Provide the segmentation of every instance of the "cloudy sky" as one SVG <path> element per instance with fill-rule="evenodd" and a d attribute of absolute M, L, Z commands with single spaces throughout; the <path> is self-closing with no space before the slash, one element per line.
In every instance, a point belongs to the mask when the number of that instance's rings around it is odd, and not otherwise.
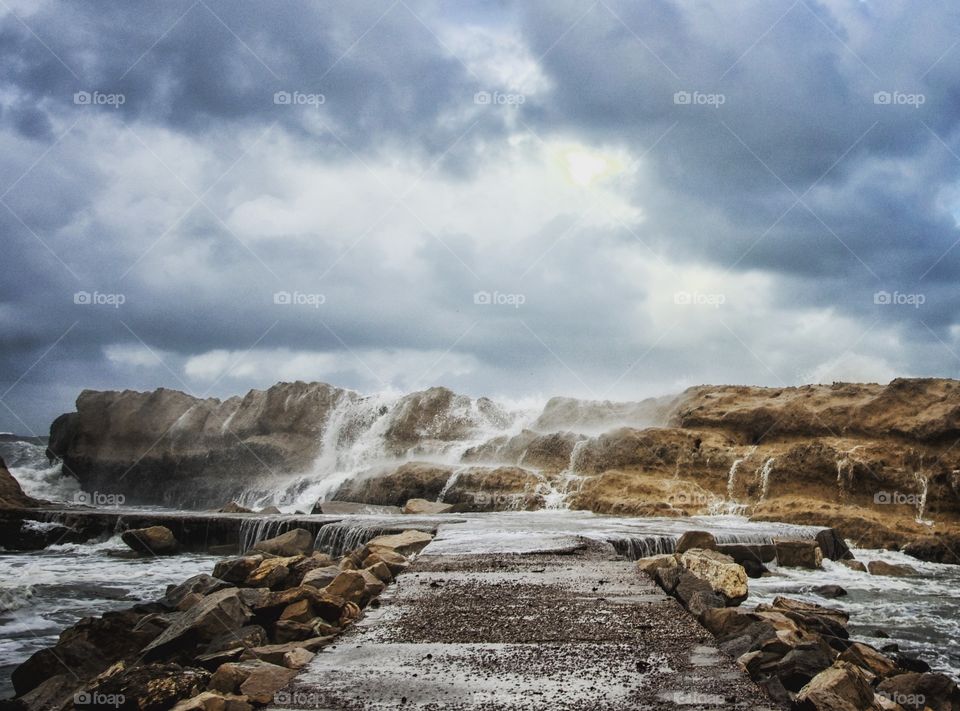
<path fill-rule="evenodd" d="M 521 401 L 559 394 L 616 400 L 659 394 L 702 383 L 790 384 L 839 380 L 885 381 L 900 375 L 957 376 L 960 371 L 960 230 L 960 7 L 951 1 L 759 0 L 731 5 L 724 0 L 486 2 L 131 0 L 0 0 L 0 430 L 43 433 L 83 388 L 175 388 L 223 397 L 282 380 L 322 380 L 368 392 L 446 385 L 460 391 Z"/>

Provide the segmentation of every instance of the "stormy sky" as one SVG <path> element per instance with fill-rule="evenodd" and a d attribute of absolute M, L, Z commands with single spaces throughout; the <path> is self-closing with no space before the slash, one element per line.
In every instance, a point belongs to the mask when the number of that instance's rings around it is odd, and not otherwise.
<path fill-rule="evenodd" d="M 71 408 L 79 390 L 170 387 L 220 398 L 283 380 L 322 380 L 368 392 L 443 386 L 520 403 L 556 394 L 626 400 L 703 383 L 791 384 L 845 380 L 885 382 L 896 376 L 956 376 L 960 370 L 960 229 L 960 6 L 947 0 L 568 1 L 508 2 L 123 0 L 0 0 L 0 430 L 45 433 L 52 417 Z"/>

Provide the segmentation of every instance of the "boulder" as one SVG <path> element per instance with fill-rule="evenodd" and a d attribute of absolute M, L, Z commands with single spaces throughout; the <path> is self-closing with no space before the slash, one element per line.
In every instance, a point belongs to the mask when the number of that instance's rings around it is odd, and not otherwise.
<path fill-rule="evenodd" d="M 779 539 L 775 541 L 778 564 L 785 567 L 798 567 L 812 569 L 821 568 L 823 556 L 818 544 L 815 540 L 787 540 Z"/>
<path fill-rule="evenodd" d="M 281 614 L 278 622 L 287 621 L 306 623 L 317 617 L 309 599 L 303 599 L 288 605 Z"/>
<path fill-rule="evenodd" d="M 776 666 L 776 675 L 786 689 L 794 693 L 798 692 L 815 677 L 833 664 L 836 654 L 825 644 L 814 644 L 792 649 L 786 653 Z"/>
<path fill-rule="evenodd" d="M 171 530 L 163 526 L 153 526 L 145 528 L 128 530 L 122 533 L 121 538 L 129 547 L 140 554 L 157 556 L 164 555 L 171 555 L 177 553 L 179 549 L 179 545 Z"/>
<path fill-rule="evenodd" d="M 264 559 L 264 555 L 253 555 L 234 558 L 224 559 L 217 562 L 214 568 L 213 577 L 238 585 L 244 582 L 249 575 L 258 567 Z"/>
<path fill-rule="evenodd" d="M 331 566 L 322 567 L 316 568 L 307 572 L 303 577 L 300 585 L 309 585 L 319 589 L 323 588 L 330 584 L 341 572 L 338 566 Z"/>
<path fill-rule="evenodd" d="M 818 674 L 798 692 L 796 700 L 799 706 L 817 711 L 832 711 L 868 709 L 873 701 L 874 693 L 866 673 L 858 667 L 843 661 L 836 661 L 833 665 Z"/>
<path fill-rule="evenodd" d="M 326 594 L 337 597 L 349 602 L 353 602 L 359 604 L 364 597 L 368 583 L 361 572 L 347 570 L 339 573 L 323 590 Z"/>
<path fill-rule="evenodd" d="M 419 552 L 433 540 L 433 534 L 411 529 L 398 534 L 379 536 L 368 542 L 366 548 L 371 553 L 379 553 L 383 551 L 388 551 L 405 556 L 411 555 Z"/>
<path fill-rule="evenodd" d="M 386 584 L 376 576 L 369 569 L 363 569 L 358 571 L 362 578 L 365 584 L 363 599 L 363 606 L 369 603 L 369 601 L 378 596 L 384 591 Z"/>
<path fill-rule="evenodd" d="M 117 708 L 151 710 L 170 709 L 182 700 L 194 697 L 206 690 L 211 674 L 205 670 L 168 663 L 137 664 L 128 667 L 122 663 L 117 663 L 83 688 L 77 695 L 84 694 L 97 701 L 93 708 Z M 110 703 L 110 699 L 116 699 L 120 703 Z"/>
<path fill-rule="evenodd" d="M 840 560 L 839 562 L 852 570 L 860 572 L 867 572 L 867 568 L 863 562 L 856 560 L 848 560 Z"/>
<path fill-rule="evenodd" d="M 867 569 L 871 575 L 875 575 L 897 577 L 908 577 L 918 575 L 918 571 L 911 566 L 904 564 L 894 564 L 878 560 L 867 562 Z"/>
<path fill-rule="evenodd" d="M 258 660 L 282 666 L 286 655 L 301 650 L 313 652 L 332 642 L 332 637 L 316 637 L 301 641 L 269 645 L 249 649 L 248 653 Z M 302 654 L 298 658 L 303 659 Z"/>
<path fill-rule="evenodd" d="M 947 675 L 936 673 L 915 673 L 911 672 L 894 676 L 883 681 L 877 687 L 877 693 L 911 711 L 927 708 L 937 711 L 953 711 L 960 708 L 960 692 L 955 682 Z"/>
<path fill-rule="evenodd" d="M 776 554 L 776 546 L 772 544 L 727 543 L 725 544 L 717 544 L 715 549 L 719 552 L 730 556 L 738 563 L 745 566 L 749 562 L 754 562 L 762 564 L 775 562 L 777 557 Z"/>
<path fill-rule="evenodd" d="M 218 667 L 211 677 L 209 684 L 209 689 L 226 694 L 232 694 L 237 692 L 242 684 L 250 675 L 254 671 L 261 668 L 277 666 L 258 660 L 244 660 L 246 661 L 225 663 Z"/>
<path fill-rule="evenodd" d="M 924 561 L 948 564 L 960 564 L 960 535 L 955 534 L 926 537 L 911 542 L 904 546 L 902 551 L 913 557 Z"/>
<path fill-rule="evenodd" d="M 9 708 L 18 711 L 47 711 L 51 709 L 70 708 L 69 704 L 73 702 L 77 686 L 77 678 L 68 672 L 50 677 L 28 693 L 19 697 L 16 702 L 7 702 Z M 3 707 L 4 702 L 0 700 L 0 708 Z"/>
<path fill-rule="evenodd" d="M 363 567 L 370 567 L 381 562 L 387 565 L 394 577 L 404 570 L 409 564 L 407 558 L 393 550 L 386 549 L 382 549 L 375 553 L 370 553 L 363 561 Z"/>
<path fill-rule="evenodd" d="M 286 557 L 300 555 L 308 555 L 313 552 L 314 536 L 307 529 L 297 528 L 286 532 L 275 537 L 258 542 L 253 546 L 253 550 L 277 556 Z"/>
<path fill-rule="evenodd" d="M 882 679 L 893 675 L 899 670 L 896 662 L 872 647 L 862 643 L 854 642 L 838 657 L 843 661 L 849 662 L 869 671 L 877 678 Z"/>
<path fill-rule="evenodd" d="M 300 669 L 306 666 L 313 659 L 315 653 L 306 649 L 301 647 L 292 650 L 284 654 L 282 658 L 282 665 L 291 669 Z"/>
<path fill-rule="evenodd" d="M 202 573 L 191 577 L 179 584 L 169 586 L 164 596 L 159 602 L 169 609 L 177 609 L 188 594 L 197 594 L 204 596 L 230 586 L 228 582 L 208 574 Z"/>
<path fill-rule="evenodd" d="M 0 457 L 0 509 L 27 508 L 31 508 L 39 506 L 43 502 L 26 495 L 19 483 L 9 471 L 3 459 Z"/>
<path fill-rule="evenodd" d="M 394 578 L 388 566 L 384 562 L 379 562 L 363 568 L 368 571 L 379 580 L 386 584 L 391 582 Z"/>
<path fill-rule="evenodd" d="M 453 509 L 453 505 L 419 498 L 414 498 L 407 501 L 404 505 L 401 510 L 403 514 L 412 514 L 427 515 L 448 513 Z"/>
<path fill-rule="evenodd" d="M 291 566 L 303 560 L 304 556 L 298 556 L 268 558 L 262 561 L 259 566 L 248 575 L 243 585 L 249 587 L 266 587 L 272 589 L 277 589 L 283 586 L 291 576 Z"/>
<path fill-rule="evenodd" d="M 636 565 L 639 570 L 653 577 L 655 572 L 659 568 L 668 568 L 675 567 L 679 564 L 674 554 L 663 554 L 640 559 L 636 561 Z"/>
<path fill-rule="evenodd" d="M 824 558 L 835 561 L 848 560 L 853 560 L 854 556 L 842 536 L 834 528 L 828 528 L 818 532 L 815 538 Z"/>
<path fill-rule="evenodd" d="M 713 591 L 722 595 L 729 606 L 738 605 L 746 599 L 748 594 L 747 576 L 743 567 L 736 563 L 728 556 L 712 551 L 694 549 L 683 553 L 680 557 L 681 566 L 708 583 Z"/>
<path fill-rule="evenodd" d="M 194 645 L 198 642 L 208 642 L 226 631 L 237 631 L 250 619 L 250 610 L 244 603 L 239 590 L 231 587 L 212 593 L 188 610 L 178 613 L 164 631 L 143 648 L 143 654 L 153 658 L 172 648 Z"/>
<path fill-rule="evenodd" d="M 246 697 L 210 691 L 206 691 L 196 696 L 179 702 L 171 711 L 252 711 L 253 707 Z"/>
<path fill-rule="evenodd" d="M 276 693 L 290 682 L 298 672 L 293 669 L 288 669 L 279 665 L 272 664 L 254 669 L 240 685 L 240 693 L 256 704 L 268 704 L 272 702 Z"/>
<path fill-rule="evenodd" d="M 844 588 L 838 585 L 828 584 L 826 585 L 814 586 L 813 591 L 814 592 L 822 597 L 829 598 L 836 598 L 846 596 L 848 593 Z"/>
<path fill-rule="evenodd" d="M 338 622 L 342 616 L 346 602 L 341 596 L 333 596 L 323 591 L 308 585 L 302 585 L 297 587 L 275 592 L 264 592 L 255 599 L 250 599 L 250 604 L 258 618 L 271 622 L 276 621 L 288 606 L 302 600 L 309 600 L 314 610 L 318 616 L 327 622 L 334 623 Z"/>
<path fill-rule="evenodd" d="M 687 531 L 681 535 L 676 544 L 675 553 L 680 554 L 692 549 L 712 550 L 716 550 L 717 546 L 716 540 L 713 534 L 706 531 Z"/>

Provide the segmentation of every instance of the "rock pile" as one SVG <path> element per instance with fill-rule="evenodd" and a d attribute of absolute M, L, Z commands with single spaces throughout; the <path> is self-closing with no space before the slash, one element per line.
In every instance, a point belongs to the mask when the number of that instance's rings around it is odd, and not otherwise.
<path fill-rule="evenodd" d="M 847 614 L 840 610 L 781 597 L 748 610 L 736 609 L 747 597 L 747 572 L 734 558 L 718 551 L 710 535 L 695 531 L 680 540 L 677 553 L 638 560 L 637 567 L 652 577 L 666 592 L 674 597 L 717 638 L 719 648 L 734 659 L 780 705 L 805 711 L 855 711 L 860 710 L 921 711 L 925 709 L 952 711 L 960 709 L 960 691 L 954 681 L 944 674 L 932 673 L 925 662 L 889 648 L 883 651 L 850 639 Z M 778 541 L 776 545 L 779 560 L 800 567 L 819 567 L 822 554 L 817 542 Z M 874 560 L 870 564 L 873 574 L 909 574 L 904 571 L 882 572 Z M 832 596 L 846 594 L 839 586 L 833 586 Z"/>
<path fill-rule="evenodd" d="M 63 632 L 55 646 L 38 651 L 12 673 L 17 707 L 25 710 L 95 708 L 111 702 L 118 707 L 136 709 L 214 710 L 244 711 L 273 702 L 274 695 L 320 650 L 356 621 L 408 564 L 408 556 L 420 551 L 432 538 L 427 534 L 382 536 L 336 560 L 325 554 L 306 550 L 302 544 L 309 533 L 300 529 L 260 543 L 245 555 L 218 561 L 212 575 L 200 574 L 169 588 L 160 600 L 94 618 L 86 618 Z"/>

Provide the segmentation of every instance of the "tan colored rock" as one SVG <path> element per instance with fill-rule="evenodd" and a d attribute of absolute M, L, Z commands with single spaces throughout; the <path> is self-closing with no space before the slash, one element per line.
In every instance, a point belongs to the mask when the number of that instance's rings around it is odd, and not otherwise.
<path fill-rule="evenodd" d="M 249 574 L 244 582 L 245 587 L 262 587 L 275 588 L 281 585 L 290 577 L 292 565 L 303 560 L 303 556 L 268 558 L 262 561 L 258 567 Z"/>
<path fill-rule="evenodd" d="M 283 662 L 286 655 L 297 650 L 305 650 L 309 652 L 314 652 L 333 641 L 331 637 L 316 637 L 305 640 L 252 648 L 247 653 L 256 659 L 271 664 L 287 666 Z M 303 655 L 295 656 L 291 659 L 303 659 Z"/>
<path fill-rule="evenodd" d="M 405 514 L 424 515 L 441 514 L 450 512 L 454 507 L 450 504 L 445 504 L 440 502 L 425 500 L 427 499 L 414 498 L 407 501 L 400 511 Z"/>
<path fill-rule="evenodd" d="M 433 540 L 433 534 L 411 529 L 399 534 L 386 535 L 377 537 L 368 542 L 367 547 L 370 553 L 378 553 L 383 550 L 391 551 L 406 556 L 420 552 L 425 547 Z"/>
<path fill-rule="evenodd" d="M 246 579 L 261 563 L 265 559 L 261 553 L 257 555 L 245 556 L 233 558 L 223 559 L 217 562 L 214 568 L 213 577 L 238 585 L 243 583 Z"/>
<path fill-rule="evenodd" d="M 279 665 L 269 664 L 254 669 L 240 685 L 240 692 L 253 702 L 260 704 L 267 704 L 273 701 L 274 695 L 295 677 L 298 671 L 292 669 L 288 669 Z"/>
<path fill-rule="evenodd" d="M 323 589 L 326 594 L 337 597 L 349 602 L 358 603 L 363 599 L 367 586 L 367 582 L 362 573 L 358 571 L 348 570 L 340 572 L 334 580 Z"/>
<path fill-rule="evenodd" d="M 387 565 L 391 572 L 395 577 L 410 564 L 406 557 L 392 550 L 386 549 L 382 549 L 377 552 L 368 554 L 363 562 L 363 566 L 368 568 L 382 562 Z"/>
<path fill-rule="evenodd" d="M 393 580 L 393 576 L 388 566 L 383 562 L 379 562 L 364 568 L 376 577 L 376 578 L 384 583 L 389 583 Z"/>
<path fill-rule="evenodd" d="M 838 562 L 852 570 L 860 572 L 867 572 L 867 569 L 864 563 L 858 560 L 840 560 Z"/>
<path fill-rule="evenodd" d="M 719 593 L 727 600 L 728 604 L 737 605 L 748 597 L 748 580 L 745 569 L 729 556 L 712 551 L 694 549 L 683 553 L 680 557 L 680 565 L 709 584 L 713 591 Z"/>
<path fill-rule="evenodd" d="M 338 624 L 341 627 L 345 627 L 358 619 L 361 614 L 361 610 L 358 604 L 351 602 L 347 602 L 342 611 Z"/>
<path fill-rule="evenodd" d="M 300 669 L 308 665 L 316 654 L 304 648 L 298 648 L 285 653 L 282 658 L 282 665 L 290 669 Z"/>
<path fill-rule="evenodd" d="M 303 599 L 288 605 L 281 614 L 280 621 L 308 622 L 317 616 L 312 606 L 311 602 L 307 599 Z"/>
<path fill-rule="evenodd" d="M 306 529 L 298 528 L 286 532 L 276 537 L 258 542 L 253 546 L 253 550 L 279 556 L 310 555 L 313 550 L 314 536 Z"/>
<path fill-rule="evenodd" d="M 639 571 L 646 573 L 652 577 L 657 569 L 664 568 L 671 568 L 679 565 L 677 558 L 674 554 L 664 554 L 640 559 L 636 561 L 636 565 Z"/>
<path fill-rule="evenodd" d="M 779 539 L 775 541 L 778 565 L 785 567 L 798 567 L 812 569 L 818 569 L 822 567 L 823 556 L 818 544 L 815 540 L 788 540 Z"/>
<path fill-rule="evenodd" d="M 142 555 L 160 556 L 165 555 L 172 555 L 178 552 L 179 544 L 170 529 L 163 526 L 152 526 L 147 528 L 127 530 L 121 534 L 121 539 L 132 549 Z"/>
<path fill-rule="evenodd" d="M 330 584 L 341 572 L 339 567 L 332 565 L 311 569 L 302 577 L 301 585 L 309 585 L 318 588 L 323 588 Z"/>
<path fill-rule="evenodd" d="M 835 711 L 839 709 L 868 709 L 873 701 L 874 693 L 866 674 L 861 668 L 844 661 L 836 661 L 832 666 L 816 675 L 810 682 L 801 689 L 797 696 L 798 703 L 807 705 L 817 711 Z"/>
<path fill-rule="evenodd" d="M 898 577 L 908 577 L 918 575 L 918 571 L 910 565 L 902 564 L 893 564 L 878 560 L 867 562 L 867 569 L 871 575 Z"/>
<path fill-rule="evenodd" d="M 251 615 L 237 588 L 227 588 L 208 595 L 189 609 L 183 612 L 158 636 L 142 649 L 144 654 L 159 653 L 166 648 L 175 646 L 183 636 L 209 640 L 231 629 L 240 629 Z"/>
<path fill-rule="evenodd" d="M 279 616 L 285 608 L 294 603 L 303 600 L 309 600 L 317 615 L 328 622 L 337 622 L 341 617 L 346 601 L 341 596 L 334 596 L 308 585 L 305 585 L 280 591 L 263 593 L 250 603 L 255 611 Z M 246 592 L 260 592 L 253 590 L 247 590 Z"/>
<path fill-rule="evenodd" d="M 245 696 L 239 696 L 231 694 L 223 694 L 213 691 L 207 691 L 188 699 L 181 701 L 173 707 L 172 711 L 252 711 L 253 707 Z"/>
<path fill-rule="evenodd" d="M 26 495 L 19 483 L 9 471 L 6 466 L 2 458 L 0 458 L 0 509 L 21 508 L 32 508 L 40 505 L 43 502 Z"/>
<path fill-rule="evenodd" d="M 863 643 L 855 642 L 840 655 L 840 659 L 867 670 L 880 679 L 893 675 L 898 669 L 897 664 L 891 659 L 872 647 Z"/>

